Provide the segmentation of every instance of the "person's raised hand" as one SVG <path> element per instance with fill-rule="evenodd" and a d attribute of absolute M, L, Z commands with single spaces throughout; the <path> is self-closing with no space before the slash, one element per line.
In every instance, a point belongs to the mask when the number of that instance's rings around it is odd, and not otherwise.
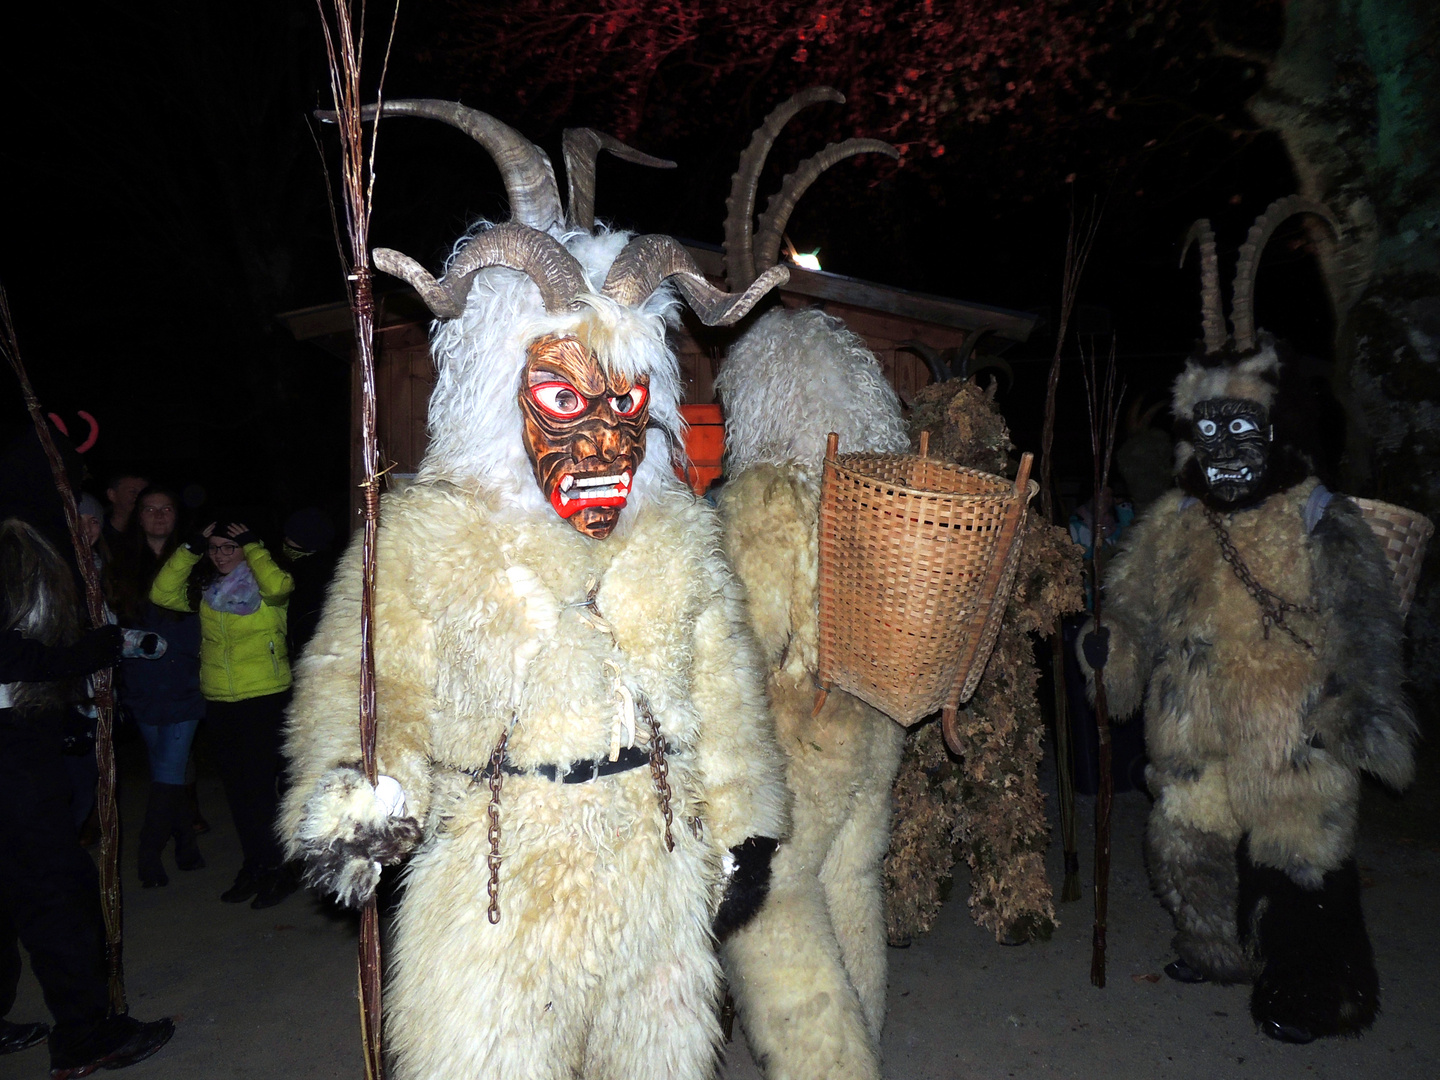
<path fill-rule="evenodd" d="M 233 540 L 242 547 L 259 539 L 257 535 L 246 524 L 236 522 L 230 524 L 226 531 Z"/>
<path fill-rule="evenodd" d="M 217 522 L 212 521 L 209 525 L 193 534 L 186 539 L 184 546 L 195 554 L 204 556 L 207 552 L 208 540 L 216 527 Z"/>

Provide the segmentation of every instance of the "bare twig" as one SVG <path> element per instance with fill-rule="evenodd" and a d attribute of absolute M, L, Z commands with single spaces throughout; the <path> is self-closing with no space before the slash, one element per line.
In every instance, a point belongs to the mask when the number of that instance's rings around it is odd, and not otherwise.
<path fill-rule="evenodd" d="M 368 235 L 375 183 L 375 153 L 379 124 L 373 126 L 367 154 L 361 111 L 361 74 L 364 46 L 364 7 L 361 3 L 358 33 L 347 0 L 316 0 L 323 27 L 332 97 L 341 146 L 341 176 L 349 249 L 345 280 L 353 318 L 361 386 L 362 457 L 364 466 L 359 727 L 363 768 L 372 784 L 376 779 L 376 719 L 373 623 L 380 478 L 379 474 L 374 367 L 374 304 Z M 362 911 L 359 968 L 362 1028 L 367 1080 L 384 1080 L 381 1039 L 382 975 L 377 904 L 373 897 Z M 398 0 L 390 24 L 381 77 L 382 88 L 398 17 Z M 376 102 L 383 101 L 379 87 Z"/>
<path fill-rule="evenodd" d="M 100 879 L 101 903 L 106 935 L 106 950 L 110 1006 L 119 1015 L 127 1011 L 123 966 L 123 905 L 118 863 L 119 828 L 113 736 L 113 668 L 103 668 L 90 678 L 97 712 L 96 755 L 98 770 L 96 804 L 101 833 Z M 24 366 L 5 289 L 0 287 L 0 350 L 15 372 L 39 442 L 47 458 L 85 587 L 87 611 L 92 627 L 100 627 L 109 622 L 100 580 L 89 540 L 80 525 L 76 500 L 60 454 Z"/>
<path fill-rule="evenodd" d="M 1084 219 L 1078 221 L 1072 204 L 1066 244 L 1059 321 L 1047 386 L 1041 453 L 1041 511 L 1047 523 L 1055 523 L 1052 477 L 1052 449 L 1057 406 L 1057 392 L 1062 362 L 1063 348 L 1080 281 L 1097 233 L 1100 215 L 1094 206 Z M 1065 875 L 1060 897 L 1062 902 L 1073 902 L 1080 898 L 1078 839 L 1075 811 L 1072 748 L 1065 688 L 1063 627 L 1058 616 L 1051 634 L 1052 676 L 1055 706 L 1055 746 L 1060 818 L 1064 853 Z"/>
<path fill-rule="evenodd" d="M 1089 418 L 1093 468 L 1091 590 L 1095 627 L 1101 627 L 1102 605 L 1101 575 L 1103 568 L 1105 498 L 1118 425 L 1119 403 L 1124 394 L 1123 382 L 1117 387 L 1116 346 L 1113 338 L 1103 371 L 1097 371 L 1095 354 L 1082 352 L 1082 367 Z M 1106 984 L 1106 944 L 1110 863 L 1111 813 L 1113 799 L 1112 758 L 1108 709 L 1102 669 L 1096 669 L 1094 711 L 1098 737 L 1098 785 L 1095 830 L 1095 913 L 1092 934 L 1091 984 L 1103 988 Z"/>

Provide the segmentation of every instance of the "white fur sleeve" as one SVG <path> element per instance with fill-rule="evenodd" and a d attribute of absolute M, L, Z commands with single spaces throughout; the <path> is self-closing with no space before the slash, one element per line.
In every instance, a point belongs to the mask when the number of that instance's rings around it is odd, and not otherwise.
<path fill-rule="evenodd" d="M 795 470 L 760 464 L 730 480 L 722 490 L 719 505 L 727 554 L 747 592 L 748 618 L 767 669 L 778 668 L 782 656 L 789 656 L 797 633 L 803 638 L 802 651 L 814 654 L 815 606 L 817 491 L 806 491 Z M 814 655 L 796 658 L 805 664 L 814 664 Z"/>
<path fill-rule="evenodd" d="M 346 778 L 359 767 L 360 755 L 358 726 L 359 704 L 361 539 L 358 533 L 337 569 L 317 632 L 296 668 L 295 694 L 288 712 L 285 752 L 289 761 L 290 787 L 281 808 L 278 830 L 292 857 L 302 854 L 302 833 L 313 833 L 320 818 L 331 820 L 337 838 L 354 830 L 343 806 L 321 807 L 314 800 L 324 792 L 350 792 Z M 413 607 L 405 590 L 411 575 L 411 560 L 382 525 L 379 544 L 374 628 L 376 665 L 377 761 L 379 772 L 395 778 L 404 794 L 409 817 L 423 822 L 428 806 L 430 783 L 428 716 L 435 679 L 431 625 Z M 344 805 L 360 805 L 347 796 Z"/>
<path fill-rule="evenodd" d="M 695 628 L 693 700 L 702 720 L 697 746 L 699 771 L 705 786 L 706 818 L 721 845 L 728 850 L 754 835 L 782 839 L 788 831 L 788 807 L 782 759 L 775 743 L 773 724 L 765 697 L 762 670 L 734 581 L 701 613 Z"/>

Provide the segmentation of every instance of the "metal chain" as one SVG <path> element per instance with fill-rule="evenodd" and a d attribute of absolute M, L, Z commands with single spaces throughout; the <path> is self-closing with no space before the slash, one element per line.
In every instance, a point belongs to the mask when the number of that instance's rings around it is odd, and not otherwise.
<path fill-rule="evenodd" d="M 491 925 L 498 924 L 501 917 L 498 900 L 499 890 L 499 873 L 501 861 L 500 848 L 501 831 L 500 822 L 500 801 L 504 775 L 503 762 L 509 731 L 507 726 L 491 755 L 488 780 L 491 796 L 488 806 L 489 827 L 488 836 L 490 850 L 487 860 L 489 871 L 488 891 L 489 901 L 487 916 Z"/>
<path fill-rule="evenodd" d="M 668 780 L 667 745 L 659 725 L 645 698 L 641 697 L 637 702 L 650 729 L 650 768 L 657 791 L 665 826 L 664 834 L 667 852 L 674 852 L 674 843 L 672 831 L 673 817 L 670 786 Z"/>
<path fill-rule="evenodd" d="M 1271 626 L 1277 626 L 1288 634 L 1290 638 L 1310 652 L 1316 652 L 1315 646 L 1296 631 L 1286 621 L 1287 612 L 1314 617 L 1319 615 L 1318 609 L 1290 602 L 1267 588 L 1254 577 L 1231 538 L 1228 531 L 1216 512 L 1207 507 L 1203 509 L 1205 518 L 1217 535 L 1222 555 L 1244 587 L 1261 608 L 1261 620 L 1264 636 L 1268 641 Z"/>

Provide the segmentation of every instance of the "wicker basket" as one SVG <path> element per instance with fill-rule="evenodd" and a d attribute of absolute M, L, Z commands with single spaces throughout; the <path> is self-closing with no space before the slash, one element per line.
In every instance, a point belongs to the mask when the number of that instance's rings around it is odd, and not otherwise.
<path fill-rule="evenodd" d="M 836 436 L 831 435 L 824 469 L 820 510 L 819 631 L 819 679 L 823 688 L 842 688 L 907 726 L 945 706 L 952 711 L 973 694 L 997 635 L 1015 575 L 1027 505 L 1039 487 L 1029 479 L 1032 455 L 1024 455 L 1016 482 L 928 458 L 923 435 L 920 455 L 836 454 Z"/>
<path fill-rule="evenodd" d="M 1425 516 L 1406 508 L 1372 499 L 1351 497 L 1360 509 L 1365 520 L 1380 541 L 1390 565 L 1399 598 L 1402 623 L 1413 600 L 1427 543 L 1434 531 L 1434 526 Z"/>

